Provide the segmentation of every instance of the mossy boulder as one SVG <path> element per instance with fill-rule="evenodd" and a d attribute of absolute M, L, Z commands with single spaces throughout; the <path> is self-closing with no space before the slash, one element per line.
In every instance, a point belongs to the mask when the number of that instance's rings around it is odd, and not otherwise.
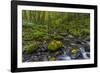
<path fill-rule="evenodd" d="M 77 48 L 72 48 L 70 51 L 72 59 L 73 58 L 74 58 L 78 56 L 79 54 L 79 49 Z"/>
<path fill-rule="evenodd" d="M 61 41 L 55 40 L 51 41 L 48 45 L 48 49 L 51 51 L 55 51 L 59 49 L 59 48 L 64 46 L 64 45 Z"/>
<path fill-rule="evenodd" d="M 25 49 L 25 54 L 31 54 L 36 51 L 39 47 L 39 44 L 36 43 L 32 43 L 27 45 L 23 48 Z"/>

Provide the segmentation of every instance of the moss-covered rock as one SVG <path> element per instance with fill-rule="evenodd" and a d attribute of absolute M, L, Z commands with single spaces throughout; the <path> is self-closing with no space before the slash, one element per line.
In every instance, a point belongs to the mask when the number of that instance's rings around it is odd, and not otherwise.
<path fill-rule="evenodd" d="M 74 58 L 78 56 L 79 54 L 79 49 L 77 48 L 72 48 L 70 51 L 72 59 L 73 58 Z"/>
<path fill-rule="evenodd" d="M 56 57 L 52 57 L 48 60 L 51 61 L 55 61 L 56 59 Z"/>
<path fill-rule="evenodd" d="M 59 49 L 59 48 L 64 46 L 64 44 L 60 41 L 54 40 L 48 44 L 48 49 L 52 51 L 55 51 Z"/>

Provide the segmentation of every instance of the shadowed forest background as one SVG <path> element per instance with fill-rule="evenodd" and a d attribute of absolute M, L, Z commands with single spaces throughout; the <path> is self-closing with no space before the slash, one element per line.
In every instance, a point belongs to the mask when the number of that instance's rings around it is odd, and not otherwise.
<path fill-rule="evenodd" d="M 89 58 L 89 54 L 90 50 L 89 46 L 90 38 L 90 14 L 88 13 L 79 13 L 59 12 L 43 11 L 39 11 L 23 10 L 22 13 L 22 35 L 23 57 L 23 61 L 25 62 L 42 61 L 50 61 L 61 60 L 78 59 L 85 59 Z M 86 56 L 84 56 L 83 52 L 84 52 L 88 55 Z"/>

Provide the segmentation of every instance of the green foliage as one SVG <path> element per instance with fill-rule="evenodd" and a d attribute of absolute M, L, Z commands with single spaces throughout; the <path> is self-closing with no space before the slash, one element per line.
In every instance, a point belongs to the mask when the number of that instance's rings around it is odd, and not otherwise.
<path fill-rule="evenodd" d="M 33 38 L 41 41 L 45 39 L 49 39 L 47 37 L 47 33 L 40 31 L 35 31 L 33 34 Z"/>
<path fill-rule="evenodd" d="M 24 45 L 25 53 L 26 54 L 31 54 L 36 50 L 39 48 L 39 44 L 34 42 L 34 43 L 29 44 L 25 46 Z"/>
<path fill-rule="evenodd" d="M 49 35 L 51 39 L 59 39 L 57 40 L 64 39 L 62 38 L 64 37 L 59 34 L 51 34 Z"/>
<path fill-rule="evenodd" d="M 48 44 L 48 49 L 52 51 L 55 51 L 59 49 L 59 48 L 64 46 L 64 44 L 60 41 L 54 40 Z"/>
<path fill-rule="evenodd" d="M 63 46 L 64 44 L 60 41 L 56 41 L 59 40 L 64 40 L 65 37 L 67 37 L 67 35 L 71 35 L 75 37 L 84 39 L 85 38 L 90 35 L 90 14 L 86 13 L 76 13 L 62 12 L 42 11 L 35 11 L 27 10 L 23 10 L 22 13 L 22 22 L 23 20 L 22 25 L 23 23 L 22 28 L 23 26 L 22 30 L 22 34 L 23 44 L 24 42 L 26 43 L 22 46 L 28 46 L 29 48 L 29 44 L 27 44 L 27 42 L 34 41 L 38 41 L 43 43 L 43 41 L 48 41 L 46 42 L 53 40 L 53 41 L 48 44 L 48 49 L 54 51 L 58 49 L 58 48 Z M 59 42 L 60 42 L 60 44 L 56 43 Z M 55 42 L 54 43 L 54 44 L 51 43 Z M 32 46 L 31 44 L 30 46 Z M 40 46 L 39 44 L 38 46 Z M 34 48 L 34 45 L 33 46 Z"/>
<path fill-rule="evenodd" d="M 33 39 L 33 33 L 31 32 L 23 32 L 22 37 L 24 38 L 21 38 L 25 41 L 29 41 Z"/>
<path fill-rule="evenodd" d="M 86 37 L 86 35 L 82 35 L 84 34 L 82 33 L 89 34 L 90 20 L 90 15 L 87 13 L 70 13 L 66 12 L 68 13 L 60 12 L 55 12 L 39 11 L 31 11 L 23 10 L 22 14 L 23 20 L 23 22 L 24 26 L 22 27 L 26 27 L 29 28 L 27 27 L 33 28 L 34 32 L 32 33 L 37 32 L 35 33 L 36 34 L 32 36 L 35 36 L 36 35 L 38 38 L 39 36 L 37 36 L 39 34 L 40 36 L 41 37 L 42 35 L 49 36 L 47 35 L 49 31 L 50 34 L 51 33 L 55 32 L 53 31 L 60 33 L 65 33 L 70 34 L 77 37 Z M 85 28 L 87 31 L 84 31 Z M 56 38 L 58 36 L 57 34 Z"/>

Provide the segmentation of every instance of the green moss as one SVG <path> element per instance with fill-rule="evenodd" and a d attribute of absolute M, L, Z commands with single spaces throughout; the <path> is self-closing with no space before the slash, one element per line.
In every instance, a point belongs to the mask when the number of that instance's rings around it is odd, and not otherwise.
<path fill-rule="evenodd" d="M 59 48 L 64 46 L 64 44 L 60 41 L 54 40 L 48 44 L 48 49 L 52 51 L 55 51 L 59 49 Z"/>
<path fill-rule="evenodd" d="M 39 48 L 39 45 L 36 43 L 31 43 L 33 44 L 29 44 L 24 47 L 25 51 L 25 54 L 31 54 Z"/>

